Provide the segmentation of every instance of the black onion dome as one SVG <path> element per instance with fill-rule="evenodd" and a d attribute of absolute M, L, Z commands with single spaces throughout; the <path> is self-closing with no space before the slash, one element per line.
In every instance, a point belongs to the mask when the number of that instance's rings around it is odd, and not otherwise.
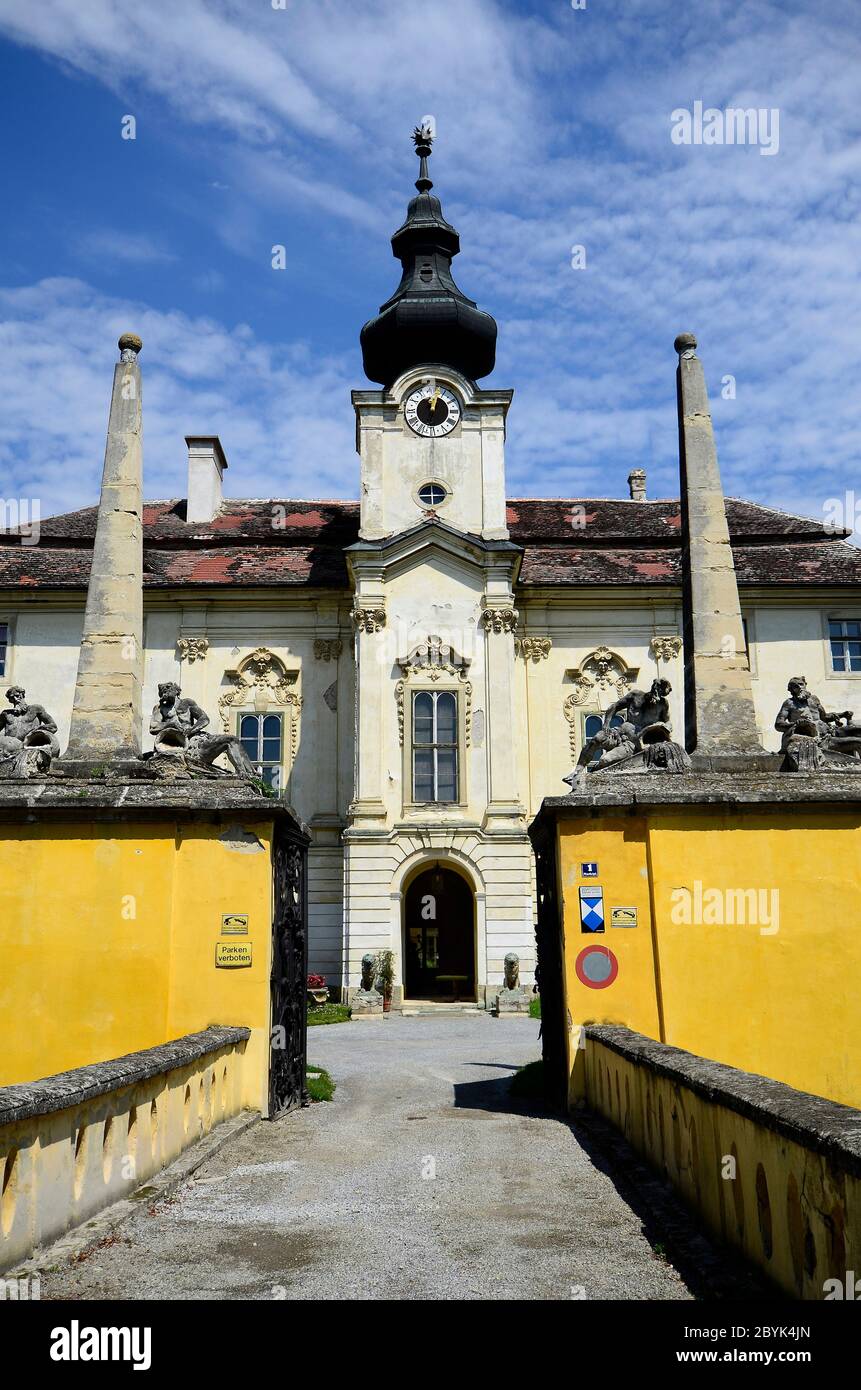
<path fill-rule="evenodd" d="M 462 293 L 452 278 L 451 259 L 460 251 L 459 234 L 444 218 L 439 199 L 429 192 L 433 185 L 426 173 L 433 138 L 428 128 L 416 129 L 413 137 L 421 162 L 417 196 L 410 201 L 406 220 L 392 237 L 393 254 L 402 262 L 403 275 L 395 294 L 382 306 L 378 315 L 363 326 L 360 337 L 366 376 L 388 387 L 403 372 L 416 365 L 436 363 L 453 367 L 472 381 L 487 375 L 495 367 L 496 321 Z"/>

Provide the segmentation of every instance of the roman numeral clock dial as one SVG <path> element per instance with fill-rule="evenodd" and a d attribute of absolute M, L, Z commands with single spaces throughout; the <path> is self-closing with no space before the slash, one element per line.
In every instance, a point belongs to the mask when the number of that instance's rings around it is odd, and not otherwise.
<path fill-rule="evenodd" d="M 407 397 L 405 404 L 405 415 L 410 428 L 420 436 L 430 438 L 446 436 L 453 430 L 459 421 L 461 412 L 459 402 L 453 393 L 441 385 L 430 382 L 416 389 Z"/>

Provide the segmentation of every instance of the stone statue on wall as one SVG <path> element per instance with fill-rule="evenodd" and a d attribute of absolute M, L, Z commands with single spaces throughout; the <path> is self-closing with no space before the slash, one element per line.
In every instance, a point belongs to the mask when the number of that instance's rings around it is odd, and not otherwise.
<path fill-rule="evenodd" d="M 155 738 L 155 755 L 182 758 L 189 771 L 199 770 L 209 775 L 230 775 L 225 770 L 214 767 L 215 760 L 222 754 L 226 755 L 236 775 L 246 779 L 256 779 L 257 772 L 238 738 L 228 734 L 209 734 L 205 732 L 210 723 L 209 717 L 192 698 L 181 698 L 181 688 L 174 682 L 166 682 L 158 685 L 159 702 L 153 709 L 150 724 L 150 732 Z"/>
<path fill-rule="evenodd" d="M 613 769 L 638 772 L 656 770 L 683 772 L 691 766 L 685 749 L 672 740 L 668 698 L 672 688 L 668 679 L 655 679 L 648 692 L 636 689 L 627 691 L 605 711 L 601 730 L 585 743 L 575 770 L 562 780 L 574 786 L 584 774 Z M 621 723 L 612 726 L 615 717 L 621 718 Z"/>
<path fill-rule="evenodd" d="M 10 702 L 10 707 L 0 711 L 0 777 L 28 777 L 42 775 L 48 771 L 52 758 L 59 755 L 59 745 L 56 736 L 57 724 L 42 705 L 27 703 L 25 689 L 13 685 L 6 692 L 6 697 Z"/>
<path fill-rule="evenodd" d="M 816 695 L 809 691 L 804 677 L 797 676 L 790 679 L 788 686 L 789 695 L 779 710 L 774 728 L 782 734 L 781 751 L 784 755 L 781 771 L 817 771 L 825 768 L 861 770 L 861 725 L 854 723 L 852 710 L 829 714 Z"/>

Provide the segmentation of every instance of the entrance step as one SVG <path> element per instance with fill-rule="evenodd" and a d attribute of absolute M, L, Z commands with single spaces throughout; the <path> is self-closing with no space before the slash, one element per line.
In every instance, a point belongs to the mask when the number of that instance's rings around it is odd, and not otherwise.
<path fill-rule="evenodd" d="M 407 1001 L 399 1008 L 393 1008 L 391 1012 L 396 1012 L 403 1017 L 426 1016 L 436 1016 L 453 1014 L 458 1015 L 473 1015 L 486 1012 L 475 1003 L 441 1002 L 420 1000 L 422 1001 Z"/>

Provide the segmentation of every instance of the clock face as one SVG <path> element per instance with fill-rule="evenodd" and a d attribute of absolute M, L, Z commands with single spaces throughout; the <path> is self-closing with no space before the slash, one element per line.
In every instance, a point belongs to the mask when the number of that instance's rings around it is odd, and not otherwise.
<path fill-rule="evenodd" d="M 461 412 L 459 402 L 453 393 L 439 383 L 428 382 L 412 391 L 405 401 L 405 414 L 408 423 L 415 433 L 428 438 L 445 436 L 459 423 Z"/>

